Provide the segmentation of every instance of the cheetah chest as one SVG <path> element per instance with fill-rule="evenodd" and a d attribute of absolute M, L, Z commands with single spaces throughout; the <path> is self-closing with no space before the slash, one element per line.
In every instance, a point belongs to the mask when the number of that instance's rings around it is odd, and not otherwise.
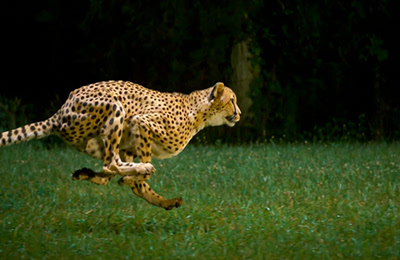
<path fill-rule="evenodd" d="M 178 154 L 182 151 L 184 147 L 180 148 L 178 149 L 180 150 L 172 151 L 156 142 L 152 142 L 151 147 L 152 158 L 163 159 L 170 158 Z"/>
<path fill-rule="evenodd" d="M 181 141 L 177 142 L 166 141 L 165 139 L 170 140 L 169 138 L 155 138 L 151 140 L 151 157 L 158 159 L 165 159 L 170 158 L 180 153 L 186 146 L 190 139 L 185 138 L 179 139 Z M 137 149 L 142 149 L 136 144 L 139 142 L 135 139 L 135 135 L 130 129 L 126 129 L 122 137 L 120 145 L 120 149 L 127 150 L 135 151 Z"/>

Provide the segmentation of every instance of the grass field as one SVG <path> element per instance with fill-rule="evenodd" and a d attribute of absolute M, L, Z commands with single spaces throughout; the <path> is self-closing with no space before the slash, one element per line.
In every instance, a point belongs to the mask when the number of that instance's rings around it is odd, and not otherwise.
<path fill-rule="evenodd" d="M 373 143 L 367 144 L 312 144 L 308 143 L 277 145 L 271 144 L 240 146 L 190 146 L 181 154 L 171 159 L 153 162 L 157 170 L 148 182 L 152 188 L 167 198 L 181 196 L 186 200 L 181 208 L 168 211 L 153 206 L 134 196 L 128 187 L 119 187 L 116 178 L 107 186 L 99 186 L 86 182 L 72 182 L 71 175 L 74 170 L 87 166 L 99 170 L 102 163 L 63 146 L 46 149 L 38 142 L 0 148 L 0 259 L 33 258 L 38 259 L 254 259 L 311 258 L 315 259 L 362 258 L 400 258 L 400 144 Z"/>

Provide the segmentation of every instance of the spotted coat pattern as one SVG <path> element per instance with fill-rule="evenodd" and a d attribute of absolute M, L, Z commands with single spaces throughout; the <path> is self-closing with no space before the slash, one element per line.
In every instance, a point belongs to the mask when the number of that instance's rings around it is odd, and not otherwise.
<path fill-rule="evenodd" d="M 41 122 L 34 123 L 0 134 L 0 146 L 4 146 L 54 134 L 59 136 L 67 143 L 78 150 L 91 156 L 103 160 L 103 166 L 102 171 L 98 172 L 85 168 L 76 171 L 73 175 L 73 180 L 87 180 L 95 184 L 106 185 L 112 177 L 118 174 L 124 176 L 119 180 L 119 184 L 130 186 L 134 194 L 157 206 L 169 209 L 180 206 L 183 202 L 182 198 L 166 199 L 154 192 L 146 182 L 155 170 L 151 162 L 151 158 L 165 159 L 176 155 L 182 151 L 194 135 L 206 126 L 226 125 L 233 126 L 240 118 L 240 110 L 236 102 L 236 97 L 233 91 L 220 82 L 209 88 L 193 92 L 188 95 L 177 93 L 164 93 L 146 88 L 134 83 L 122 81 L 108 81 L 88 85 L 72 91 L 65 103 L 58 112 L 48 119 Z M 134 162 L 134 158 L 138 158 L 138 162 Z"/>

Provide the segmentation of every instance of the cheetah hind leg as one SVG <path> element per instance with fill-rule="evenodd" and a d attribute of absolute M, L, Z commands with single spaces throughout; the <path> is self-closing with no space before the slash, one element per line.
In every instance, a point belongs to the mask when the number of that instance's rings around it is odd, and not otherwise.
<path fill-rule="evenodd" d="M 109 174 L 101 172 L 94 172 L 93 170 L 86 168 L 82 168 L 82 169 L 75 171 L 75 172 L 72 177 L 73 180 L 86 180 L 99 185 L 107 185 L 108 183 L 114 175 L 115 174 Z"/>
<path fill-rule="evenodd" d="M 131 187 L 133 193 L 139 197 L 156 206 L 161 207 L 167 210 L 172 210 L 174 207 L 179 208 L 183 203 L 183 198 L 166 199 L 154 192 L 150 187 L 145 181 L 149 178 L 149 175 L 132 175 L 130 176 L 125 176 L 120 179 L 118 183 L 121 185 L 126 185 Z"/>

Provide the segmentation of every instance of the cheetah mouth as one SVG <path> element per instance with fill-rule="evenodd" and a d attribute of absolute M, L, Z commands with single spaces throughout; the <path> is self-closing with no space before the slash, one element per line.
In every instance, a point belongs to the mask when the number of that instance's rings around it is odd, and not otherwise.
<path fill-rule="evenodd" d="M 229 116 L 225 117 L 228 121 L 233 122 L 235 121 L 235 117 L 237 116 L 234 115 Z"/>
<path fill-rule="evenodd" d="M 232 116 L 228 116 L 224 118 L 231 124 L 235 124 L 238 120 L 236 120 L 236 115 L 230 115 Z"/>

